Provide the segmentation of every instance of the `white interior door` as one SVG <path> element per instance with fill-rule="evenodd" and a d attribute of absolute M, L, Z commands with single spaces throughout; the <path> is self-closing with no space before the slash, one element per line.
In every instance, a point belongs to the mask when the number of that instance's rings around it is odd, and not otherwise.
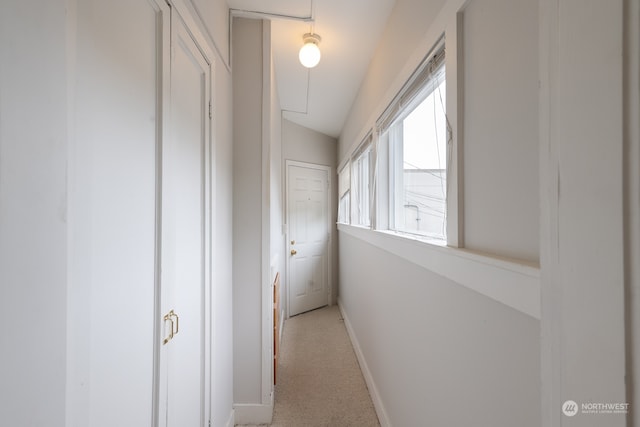
<path fill-rule="evenodd" d="M 289 300 L 289 315 L 291 316 L 327 305 L 328 301 L 328 278 L 329 226 L 328 197 L 328 171 L 324 169 L 294 165 L 288 165 L 287 196 L 289 235 L 289 284 L 288 288 Z"/>
<path fill-rule="evenodd" d="M 161 308 L 164 334 L 161 349 L 160 397 L 161 425 L 176 427 L 190 427 L 205 426 L 209 417 L 208 398 L 210 367 L 209 347 L 210 333 L 210 282 L 208 254 L 210 242 L 208 236 L 210 214 L 207 193 L 209 172 L 208 151 L 209 132 L 210 68 L 179 16 L 173 11 L 172 18 L 171 93 L 170 104 L 170 135 L 163 144 L 162 241 L 162 285 Z"/>

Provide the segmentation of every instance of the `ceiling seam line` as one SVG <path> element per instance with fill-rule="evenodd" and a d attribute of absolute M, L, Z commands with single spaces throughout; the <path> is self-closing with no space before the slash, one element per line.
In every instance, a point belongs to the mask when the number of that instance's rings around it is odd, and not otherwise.
<path fill-rule="evenodd" d="M 295 20 L 305 22 L 313 22 L 315 19 L 312 14 L 308 16 L 299 16 L 266 12 L 240 9 L 229 8 L 232 17 L 253 16 L 262 16 L 274 18 L 278 19 Z"/>

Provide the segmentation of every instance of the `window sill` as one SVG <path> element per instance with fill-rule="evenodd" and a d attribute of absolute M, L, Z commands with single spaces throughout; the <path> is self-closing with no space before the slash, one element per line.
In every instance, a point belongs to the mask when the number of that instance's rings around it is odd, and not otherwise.
<path fill-rule="evenodd" d="M 416 234 L 405 232 L 390 230 L 374 230 L 377 232 L 387 234 L 387 235 L 415 241 L 420 242 L 431 245 L 443 247 L 447 247 L 447 243 L 446 240 L 431 238 L 427 236 L 423 236 Z"/>
<path fill-rule="evenodd" d="M 344 224 L 338 224 L 338 230 L 358 239 L 391 253 L 488 297 L 535 318 L 540 320 L 540 271 L 537 265 L 520 261 L 495 257 L 466 250 L 446 246 L 444 242 L 439 240 L 427 241 L 416 236 L 408 236 L 389 231 L 376 231 L 366 228 Z"/>
<path fill-rule="evenodd" d="M 343 226 L 351 227 L 363 230 L 367 230 L 372 231 L 371 226 L 369 225 L 352 224 L 346 223 L 337 222 L 336 224 L 338 227 Z"/>

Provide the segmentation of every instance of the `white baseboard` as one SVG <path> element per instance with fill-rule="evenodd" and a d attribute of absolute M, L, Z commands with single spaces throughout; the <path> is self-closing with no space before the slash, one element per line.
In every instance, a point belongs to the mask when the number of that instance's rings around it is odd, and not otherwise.
<path fill-rule="evenodd" d="M 235 411 L 232 409 L 230 413 L 229 417 L 225 425 L 225 427 L 234 427 L 235 425 Z"/>
<path fill-rule="evenodd" d="M 354 331 L 346 314 L 342 306 L 340 298 L 338 298 L 338 306 L 343 318 L 346 329 L 349 336 L 361 369 L 364 378 L 374 405 L 375 410 L 379 420 L 381 427 L 392 427 L 377 388 L 367 364 Z"/>
<path fill-rule="evenodd" d="M 253 424 L 268 424 L 272 423 L 273 411 L 274 396 L 272 392 L 271 397 L 271 404 L 234 404 L 234 416 L 236 425 Z"/>

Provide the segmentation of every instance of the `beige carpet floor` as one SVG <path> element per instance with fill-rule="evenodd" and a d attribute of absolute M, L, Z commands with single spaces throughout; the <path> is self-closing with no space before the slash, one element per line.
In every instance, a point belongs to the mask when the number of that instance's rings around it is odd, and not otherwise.
<path fill-rule="evenodd" d="M 302 314 L 288 319 L 284 325 L 275 397 L 274 415 L 271 427 L 374 427 L 379 425 L 375 410 L 350 341 L 339 310 L 337 306 L 332 306 Z"/>

